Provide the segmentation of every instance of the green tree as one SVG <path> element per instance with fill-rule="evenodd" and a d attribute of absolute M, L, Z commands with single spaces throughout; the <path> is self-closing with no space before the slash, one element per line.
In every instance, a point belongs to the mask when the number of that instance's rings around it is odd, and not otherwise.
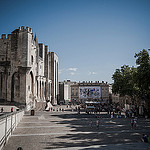
<path fill-rule="evenodd" d="M 138 90 L 138 88 L 136 84 L 135 79 L 134 77 L 137 71 L 137 69 L 133 67 L 129 67 L 128 65 L 125 65 L 120 68 L 122 69 L 116 69 L 115 73 L 113 74 L 112 78 L 114 81 L 113 88 L 112 86 L 113 93 L 117 94 L 116 93 L 120 94 L 120 96 L 124 96 L 128 95 L 131 99 L 132 100 L 132 104 L 135 103 L 135 99 L 137 98 Z"/>
<path fill-rule="evenodd" d="M 139 88 L 139 95 L 140 99 L 145 100 L 147 107 L 150 107 L 150 59 L 149 54 L 147 50 L 144 49 L 137 54 L 135 54 L 135 58 L 137 58 L 136 60 L 136 64 L 138 65 L 137 69 L 137 73 L 135 79 L 136 77 L 136 82 Z"/>
<path fill-rule="evenodd" d="M 137 67 L 138 68 L 130 67 L 127 65 L 122 66 L 121 69 L 116 69 L 115 73 L 113 74 L 112 79 L 114 80 L 113 89 L 113 93 L 117 93 L 121 95 L 121 96 L 125 96 L 126 95 L 130 97 L 132 101 L 132 104 L 136 104 L 142 100 L 144 100 L 146 103 L 146 108 L 149 108 L 150 111 L 150 59 L 149 54 L 147 50 L 143 49 L 143 50 L 136 54 L 135 55 Z"/>

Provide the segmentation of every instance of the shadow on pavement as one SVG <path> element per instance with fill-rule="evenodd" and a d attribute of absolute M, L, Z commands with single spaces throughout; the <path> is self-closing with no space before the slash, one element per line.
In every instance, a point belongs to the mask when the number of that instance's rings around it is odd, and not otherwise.
<path fill-rule="evenodd" d="M 40 142 L 45 144 L 46 146 L 44 149 L 64 148 L 79 147 L 84 150 L 91 149 L 94 149 L 105 148 L 111 144 L 113 145 L 118 143 L 121 148 L 125 144 L 128 150 L 129 146 L 131 148 L 129 145 L 133 143 L 135 143 L 139 144 L 139 143 L 143 144 L 140 140 L 142 132 L 143 132 L 143 124 L 141 121 L 141 127 L 140 124 L 137 130 L 131 130 L 130 127 L 130 119 L 128 118 L 116 118 L 110 119 L 110 115 L 106 114 L 100 114 L 101 118 L 99 118 L 99 127 L 97 127 L 96 122 L 97 118 L 94 114 L 88 115 L 83 113 L 79 115 L 76 113 L 72 113 L 68 114 L 54 114 L 50 116 L 57 117 L 63 119 L 62 121 L 57 122 L 57 124 L 64 124 L 64 126 L 66 126 L 70 128 L 69 133 L 65 135 L 58 135 L 57 138 L 59 142 L 50 142 L 52 141 L 46 142 Z M 91 128 L 90 122 L 92 119 L 92 126 Z M 115 145 L 115 150 L 117 147 L 117 145 Z M 136 146 L 133 146 L 134 150 Z M 90 148 L 83 148 L 85 147 L 89 147 Z M 91 145 L 93 147 L 91 148 L 90 147 Z"/>

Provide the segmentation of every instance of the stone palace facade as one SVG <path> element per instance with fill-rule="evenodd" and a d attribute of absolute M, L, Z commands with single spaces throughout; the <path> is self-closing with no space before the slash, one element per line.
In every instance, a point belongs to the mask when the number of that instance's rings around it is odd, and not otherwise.
<path fill-rule="evenodd" d="M 37 102 L 44 102 L 49 101 L 53 104 L 57 104 L 58 94 L 58 56 L 53 52 L 49 52 L 48 46 L 46 46 L 42 43 L 39 44 L 36 35 L 34 36 L 31 28 L 22 26 L 12 32 L 6 38 L 6 34 L 2 34 L 2 38 L 0 40 L 0 100 L 15 103 L 19 105 L 25 106 L 27 110 L 35 107 Z"/>

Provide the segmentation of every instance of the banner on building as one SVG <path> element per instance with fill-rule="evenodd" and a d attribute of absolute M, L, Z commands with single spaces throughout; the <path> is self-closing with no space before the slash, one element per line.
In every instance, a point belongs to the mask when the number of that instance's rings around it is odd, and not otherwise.
<path fill-rule="evenodd" d="M 79 87 L 79 98 L 82 99 L 86 99 L 90 98 L 97 99 L 101 98 L 101 92 L 100 87 Z"/>

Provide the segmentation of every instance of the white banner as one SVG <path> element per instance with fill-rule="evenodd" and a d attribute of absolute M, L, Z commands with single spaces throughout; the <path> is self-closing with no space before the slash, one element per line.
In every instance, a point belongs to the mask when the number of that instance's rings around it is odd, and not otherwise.
<path fill-rule="evenodd" d="M 96 87 L 79 87 L 79 98 L 81 99 L 85 99 L 90 98 L 97 99 L 101 97 L 101 91 L 100 87 L 94 86 Z"/>

